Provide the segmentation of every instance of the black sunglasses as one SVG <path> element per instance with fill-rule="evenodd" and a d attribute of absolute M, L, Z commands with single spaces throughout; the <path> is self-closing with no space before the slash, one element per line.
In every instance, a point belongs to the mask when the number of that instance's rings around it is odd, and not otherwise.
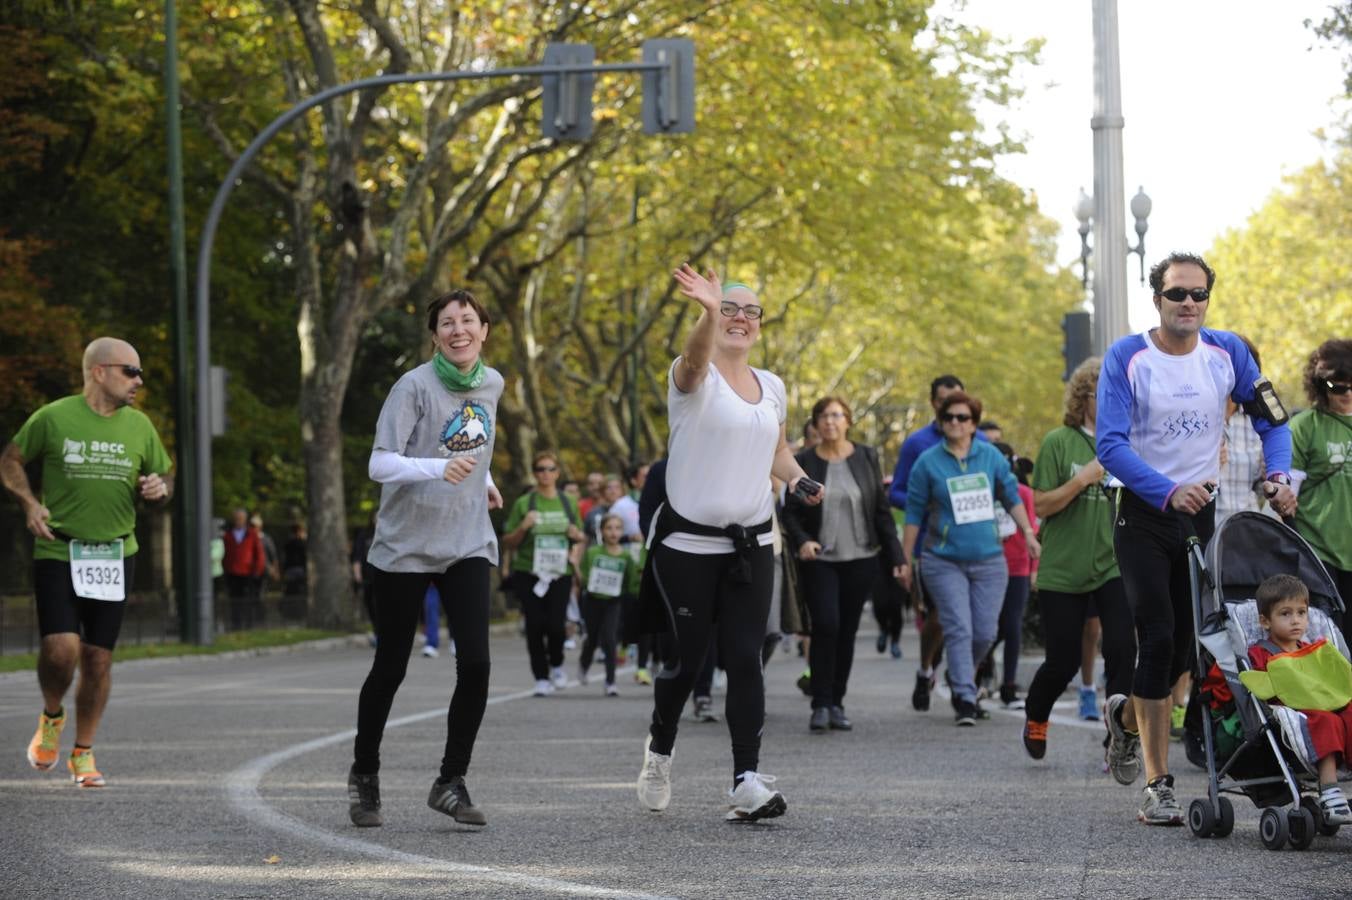
<path fill-rule="evenodd" d="M 941 416 L 942 421 L 947 422 L 958 422 L 965 423 L 970 421 L 974 418 L 969 414 L 961 413 L 957 414 L 951 413 L 946 413 Z"/>
<path fill-rule="evenodd" d="M 101 365 L 107 368 L 115 368 L 119 369 L 129 378 L 144 378 L 144 369 L 140 367 L 126 364 L 120 364 L 106 363 Z"/>
<path fill-rule="evenodd" d="M 1162 291 L 1157 294 L 1173 302 L 1181 303 L 1190 297 L 1198 303 L 1206 302 L 1209 298 L 1210 293 L 1208 288 L 1199 288 L 1187 289 L 1178 287 Z"/>
<path fill-rule="evenodd" d="M 546 472 L 553 472 L 557 471 L 557 466 L 536 466 L 533 471 L 537 473 Z"/>
<path fill-rule="evenodd" d="M 1326 380 L 1325 384 L 1330 394 L 1339 395 L 1345 394 L 1352 390 L 1352 384 L 1346 383 L 1338 383 Z"/>
<path fill-rule="evenodd" d="M 749 304 L 744 306 L 740 306 L 734 302 L 725 300 L 720 303 L 720 311 L 723 316 L 731 318 L 736 316 L 739 310 L 741 311 L 748 320 L 755 320 L 760 318 L 763 312 L 763 308 L 759 305 Z"/>

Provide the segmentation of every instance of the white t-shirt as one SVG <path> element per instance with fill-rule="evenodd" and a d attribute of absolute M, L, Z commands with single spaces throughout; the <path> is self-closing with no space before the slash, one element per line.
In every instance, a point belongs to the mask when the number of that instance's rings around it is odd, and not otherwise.
<path fill-rule="evenodd" d="M 637 501 L 627 495 L 620 498 L 607 510 L 607 514 L 619 516 L 622 521 L 623 534 L 628 541 L 630 535 L 641 535 L 639 508 Z"/>
<path fill-rule="evenodd" d="M 669 459 L 666 477 L 668 504 L 689 521 L 721 528 L 735 523 L 750 527 L 771 519 L 773 504 L 769 478 L 787 408 L 786 392 L 782 380 L 768 371 L 752 368 L 762 392 L 758 402 L 751 403 L 738 396 L 711 362 L 704 382 L 691 393 L 682 392 L 674 382 L 674 362 L 668 373 Z M 664 545 L 688 553 L 713 554 L 734 552 L 730 538 L 676 533 L 665 538 Z M 770 532 L 759 536 L 761 545 L 771 545 L 774 536 Z"/>
<path fill-rule="evenodd" d="M 1226 401 L 1235 387 L 1234 365 L 1224 348 L 1200 340 L 1194 350 L 1184 355 L 1171 355 L 1159 349 L 1147 332 L 1144 348 L 1129 361 L 1127 373 L 1134 402 L 1129 443 L 1141 460 L 1177 484 L 1220 481 L 1219 453 L 1224 430 Z"/>

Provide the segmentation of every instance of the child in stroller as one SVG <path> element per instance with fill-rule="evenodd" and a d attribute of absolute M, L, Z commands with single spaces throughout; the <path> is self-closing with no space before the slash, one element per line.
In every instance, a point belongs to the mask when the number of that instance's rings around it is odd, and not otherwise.
<path fill-rule="evenodd" d="M 1352 825 L 1352 809 L 1337 782 L 1339 762 L 1352 763 L 1352 664 L 1323 639 L 1311 644 L 1303 641 L 1309 623 L 1309 591 L 1296 576 L 1281 574 L 1267 578 L 1256 591 L 1258 621 L 1267 636 L 1247 649 L 1253 670 L 1239 676 L 1255 695 L 1268 702 L 1298 709 L 1305 717 L 1312 750 L 1309 755 L 1317 759 L 1320 810 L 1325 822 L 1332 825 Z M 1280 660 L 1280 672 L 1268 670 L 1274 660 Z"/>

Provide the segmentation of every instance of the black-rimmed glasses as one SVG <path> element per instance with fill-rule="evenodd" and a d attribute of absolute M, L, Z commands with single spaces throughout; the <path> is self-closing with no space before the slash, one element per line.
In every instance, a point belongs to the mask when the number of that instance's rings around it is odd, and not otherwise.
<path fill-rule="evenodd" d="M 725 317 L 733 318 L 737 315 L 739 311 L 749 320 L 757 320 L 763 315 L 763 307 L 754 304 L 740 305 L 732 301 L 725 300 L 720 303 L 720 313 Z"/>

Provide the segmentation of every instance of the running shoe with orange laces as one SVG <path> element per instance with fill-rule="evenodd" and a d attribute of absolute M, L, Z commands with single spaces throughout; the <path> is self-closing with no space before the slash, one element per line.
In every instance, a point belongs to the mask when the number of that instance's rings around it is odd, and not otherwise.
<path fill-rule="evenodd" d="M 27 758 L 32 767 L 41 771 L 50 771 L 55 765 L 59 757 L 60 735 L 67 719 L 63 711 L 55 717 L 48 717 L 45 712 L 41 713 L 38 727 L 27 749 Z"/>
<path fill-rule="evenodd" d="M 1040 760 L 1045 757 L 1047 740 L 1048 721 L 1038 722 L 1030 719 L 1026 719 L 1023 735 L 1023 744 L 1030 757 Z"/>
<path fill-rule="evenodd" d="M 100 788 L 106 785 L 104 777 L 96 768 L 94 756 L 91 748 L 75 748 L 68 760 L 68 766 L 74 783 L 81 788 Z"/>

